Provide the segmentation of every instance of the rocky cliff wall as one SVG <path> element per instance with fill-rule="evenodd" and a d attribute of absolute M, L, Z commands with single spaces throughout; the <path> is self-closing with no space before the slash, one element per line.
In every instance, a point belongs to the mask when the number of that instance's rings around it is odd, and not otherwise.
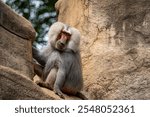
<path fill-rule="evenodd" d="M 81 50 L 83 67 L 84 85 L 84 91 L 87 91 L 90 99 L 150 99 L 150 6 L 150 0 L 112 0 L 114 1 L 106 0 L 59 0 L 56 5 L 57 10 L 59 11 L 59 15 L 58 20 L 69 24 L 79 29 L 82 35 L 81 44 Z"/>

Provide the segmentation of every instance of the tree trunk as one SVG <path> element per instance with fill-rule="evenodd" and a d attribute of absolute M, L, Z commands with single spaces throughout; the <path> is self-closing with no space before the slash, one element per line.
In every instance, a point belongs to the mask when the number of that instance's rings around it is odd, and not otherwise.
<path fill-rule="evenodd" d="M 81 44 L 81 51 L 83 67 L 84 85 L 84 91 L 88 92 L 90 99 L 150 99 L 150 7 L 150 0 L 101 0 L 59 0 L 56 5 L 57 10 L 59 11 L 59 15 L 58 20 L 65 23 L 69 24 L 79 29 L 82 35 Z"/>

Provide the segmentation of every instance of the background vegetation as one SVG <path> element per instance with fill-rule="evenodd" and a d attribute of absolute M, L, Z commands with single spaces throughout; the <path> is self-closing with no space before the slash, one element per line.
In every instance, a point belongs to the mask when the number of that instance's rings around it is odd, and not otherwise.
<path fill-rule="evenodd" d="M 45 44 L 46 40 L 47 40 L 46 35 L 48 31 L 50 25 L 56 21 L 56 15 L 57 15 L 54 7 L 57 0 L 5 0 L 6 4 L 10 6 L 13 9 L 19 14 L 21 15 L 30 21 L 35 29 L 37 33 L 36 35 L 36 39 L 34 43 L 34 46 L 36 46 L 40 48 L 41 45 Z"/>

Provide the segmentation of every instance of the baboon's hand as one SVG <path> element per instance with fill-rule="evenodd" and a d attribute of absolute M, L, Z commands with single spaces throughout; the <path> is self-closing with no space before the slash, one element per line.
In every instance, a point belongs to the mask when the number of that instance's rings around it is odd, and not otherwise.
<path fill-rule="evenodd" d="M 65 98 L 62 92 L 60 91 L 54 90 L 55 94 L 57 94 L 60 98 L 65 99 Z"/>

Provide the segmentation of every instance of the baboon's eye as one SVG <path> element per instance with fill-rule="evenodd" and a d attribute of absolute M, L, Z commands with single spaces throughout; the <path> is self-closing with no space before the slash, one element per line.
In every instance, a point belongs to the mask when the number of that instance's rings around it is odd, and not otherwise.
<path fill-rule="evenodd" d="M 57 39 L 58 41 L 61 37 L 61 33 L 59 33 L 57 37 Z"/>

